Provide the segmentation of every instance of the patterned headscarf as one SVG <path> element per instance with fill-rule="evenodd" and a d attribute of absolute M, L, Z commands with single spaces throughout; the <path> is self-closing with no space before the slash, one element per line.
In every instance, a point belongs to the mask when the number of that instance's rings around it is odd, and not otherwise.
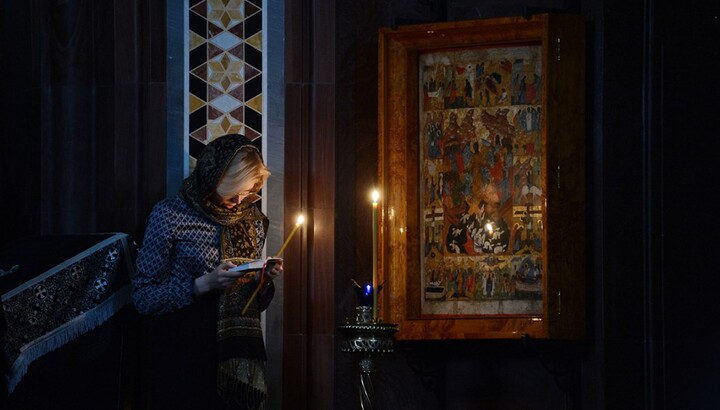
<path fill-rule="evenodd" d="M 243 316 L 242 310 L 257 285 L 253 274 L 239 279 L 221 294 L 218 310 L 218 393 L 230 405 L 245 408 L 259 408 L 266 397 L 266 390 L 264 373 L 266 356 L 260 324 L 260 315 L 256 299 Z M 220 255 L 222 259 L 236 263 L 260 257 L 268 226 L 268 220 L 255 204 L 242 202 L 230 210 L 213 203 L 210 198 L 235 155 L 242 149 L 257 149 L 246 137 L 232 134 L 220 137 L 208 143 L 198 158 L 195 169 L 184 182 L 180 192 L 181 196 L 196 210 L 222 226 Z"/>
<path fill-rule="evenodd" d="M 220 137 L 208 143 L 198 158 L 196 166 L 191 174 L 184 182 L 180 192 L 184 199 L 199 212 L 223 226 L 223 231 L 221 255 L 222 259 L 243 258 L 256 258 L 260 248 L 253 232 L 258 223 L 263 223 L 267 227 L 267 219 L 253 203 L 242 202 L 234 208 L 230 209 L 214 204 L 210 199 L 227 168 L 237 153 L 242 149 L 252 149 L 260 152 L 245 136 L 232 134 Z"/>

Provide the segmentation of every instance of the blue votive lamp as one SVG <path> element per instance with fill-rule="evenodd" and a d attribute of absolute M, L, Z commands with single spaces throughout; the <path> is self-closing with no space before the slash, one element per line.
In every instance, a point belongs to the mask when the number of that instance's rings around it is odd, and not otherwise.
<path fill-rule="evenodd" d="M 372 306 L 373 300 L 373 289 L 372 285 L 368 284 L 360 288 L 356 288 L 358 297 L 358 306 Z"/>
<path fill-rule="evenodd" d="M 354 288 L 357 294 L 357 300 L 358 306 L 366 306 L 371 307 L 373 303 L 373 288 L 371 284 L 368 284 L 364 286 L 355 286 Z M 378 286 L 378 291 L 382 290 L 382 286 Z"/>

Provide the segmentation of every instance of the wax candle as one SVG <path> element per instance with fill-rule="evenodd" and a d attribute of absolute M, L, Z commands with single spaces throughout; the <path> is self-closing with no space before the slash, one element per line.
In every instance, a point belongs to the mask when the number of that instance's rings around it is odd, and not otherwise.
<path fill-rule="evenodd" d="M 293 236 L 298 229 L 304 222 L 304 217 L 301 213 L 296 219 L 296 223 L 293 229 L 288 236 L 278 252 L 273 256 L 279 257 L 281 255 Z M 250 305 L 257 295 L 264 282 L 264 275 L 261 277 L 257 287 L 251 295 L 241 313 L 241 314 L 245 314 Z"/>
<path fill-rule="evenodd" d="M 377 252 L 378 248 L 377 241 L 378 219 L 378 208 L 379 192 L 375 189 L 372 193 L 372 205 L 373 209 L 372 218 L 372 249 L 373 253 L 372 270 L 373 268 L 372 283 L 373 307 L 372 313 L 373 321 L 377 321 L 378 317 L 378 303 L 377 299 L 378 293 L 377 291 L 378 287 L 378 274 L 377 270 L 378 258 Z"/>
<path fill-rule="evenodd" d="M 279 256 L 281 255 L 293 236 L 298 229 L 300 225 L 302 225 L 304 221 L 304 216 L 300 214 L 297 218 L 296 223 L 293 229 L 288 236 L 278 252 L 275 256 Z"/>

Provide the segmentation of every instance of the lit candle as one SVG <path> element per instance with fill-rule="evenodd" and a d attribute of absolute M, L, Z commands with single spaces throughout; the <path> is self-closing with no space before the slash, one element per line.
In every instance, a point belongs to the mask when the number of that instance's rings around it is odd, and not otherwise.
<path fill-rule="evenodd" d="M 275 256 L 278 257 L 281 255 L 295 233 L 298 229 L 304 222 L 304 216 L 301 214 L 297 217 L 295 226 L 286 239 L 279 251 Z M 245 313 L 257 295 L 264 282 L 264 275 L 262 275 L 259 282 L 257 287 L 251 295 L 241 313 L 241 314 L 245 314 Z"/>
<path fill-rule="evenodd" d="M 299 226 L 303 224 L 304 220 L 304 216 L 302 214 L 297 217 L 296 223 L 293 229 L 290 233 L 277 254 L 274 256 L 280 256 L 297 230 L 298 230 Z"/>
<path fill-rule="evenodd" d="M 377 251 L 378 247 L 377 242 L 378 212 L 378 208 L 379 192 L 375 189 L 372 193 L 372 202 L 373 210 L 372 219 L 373 217 L 372 226 L 372 238 L 373 256 L 372 288 L 373 304 L 372 315 L 373 321 L 377 321 L 378 317 L 378 274 L 377 270 L 378 258 Z"/>

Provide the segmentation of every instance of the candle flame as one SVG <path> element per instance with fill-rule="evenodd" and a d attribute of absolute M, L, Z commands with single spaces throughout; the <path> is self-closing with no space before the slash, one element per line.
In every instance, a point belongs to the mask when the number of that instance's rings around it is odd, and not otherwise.
<path fill-rule="evenodd" d="M 280 249 L 275 255 L 278 257 L 281 255 L 298 229 L 304 222 L 304 214 L 299 214 L 296 220 L 296 224 L 282 245 Z M 241 313 L 244 315 L 250 305 L 256 296 L 263 285 L 264 275 L 262 275 L 257 287 L 251 295 Z"/>
<path fill-rule="evenodd" d="M 380 195 L 378 191 L 377 190 L 373 190 L 372 193 L 372 200 L 374 204 L 377 204 L 379 200 Z"/>
<path fill-rule="evenodd" d="M 280 256 L 281 255 L 293 236 L 300 226 L 304 221 L 304 215 L 300 214 L 296 219 L 296 223 L 278 252 L 277 251 L 276 256 Z"/>

